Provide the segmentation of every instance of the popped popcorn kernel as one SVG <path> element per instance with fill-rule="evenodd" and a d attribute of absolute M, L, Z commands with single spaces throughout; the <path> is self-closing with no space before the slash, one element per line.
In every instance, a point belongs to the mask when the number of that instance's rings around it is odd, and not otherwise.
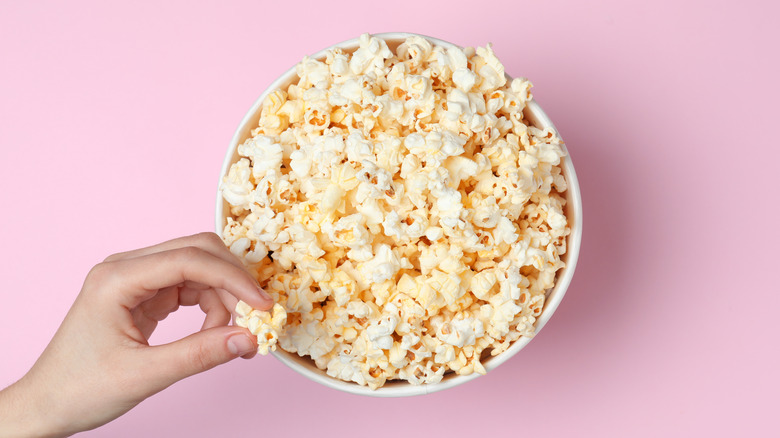
<path fill-rule="evenodd" d="M 504 352 L 519 338 L 533 336 L 549 290 L 553 288 L 571 230 L 565 213 L 567 182 L 562 171 L 563 143 L 552 130 L 532 127 L 522 113 L 531 98 L 531 83 L 525 78 L 508 79 L 491 45 L 474 48 L 440 47 L 419 36 L 411 36 L 393 51 L 384 40 L 364 33 L 353 53 L 331 48 L 322 59 L 303 58 L 296 68 L 299 81 L 269 94 L 262 103 L 258 125 L 237 149 L 238 157 L 219 187 L 230 208 L 223 234 L 225 245 L 246 264 L 277 304 L 267 313 L 238 302 L 236 323 L 258 336 L 258 351 L 263 355 L 277 348 L 306 357 L 331 377 L 377 389 L 389 381 L 404 380 L 413 385 L 438 383 L 448 372 L 463 375 L 486 372 L 481 360 Z"/>
<path fill-rule="evenodd" d="M 247 328 L 251 333 L 257 337 L 258 353 L 262 355 L 266 355 L 271 351 L 275 351 L 279 336 L 282 331 L 287 320 L 287 313 L 282 305 L 276 303 L 270 311 L 264 311 L 256 310 L 243 301 L 239 301 L 235 310 L 238 316 L 235 321 L 237 326 Z"/>

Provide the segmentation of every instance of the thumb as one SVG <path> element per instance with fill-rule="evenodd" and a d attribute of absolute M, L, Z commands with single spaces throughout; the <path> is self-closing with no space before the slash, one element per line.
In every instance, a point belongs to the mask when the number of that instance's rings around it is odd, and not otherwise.
<path fill-rule="evenodd" d="M 240 356 L 248 355 L 257 351 L 256 338 L 246 329 L 233 326 L 223 326 L 212 328 L 195 333 L 175 342 L 145 349 L 152 357 L 148 358 L 150 377 L 148 381 L 158 388 L 151 388 L 155 393 L 182 379 L 207 370 L 230 361 Z"/>

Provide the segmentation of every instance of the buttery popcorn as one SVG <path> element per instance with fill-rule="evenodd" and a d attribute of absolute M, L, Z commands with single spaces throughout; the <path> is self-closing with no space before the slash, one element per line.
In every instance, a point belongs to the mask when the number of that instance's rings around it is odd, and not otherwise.
<path fill-rule="evenodd" d="M 287 321 L 287 314 L 284 308 L 276 302 L 270 312 L 256 310 L 243 301 L 238 301 L 235 311 L 238 315 L 235 321 L 238 326 L 246 328 L 257 337 L 258 353 L 262 355 L 266 355 L 271 351 L 275 351 L 279 335 Z"/>
<path fill-rule="evenodd" d="M 443 48 L 417 36 L 410 37 L 393 52 L 382 39 L 363 34 L 353 54 L 332 48 L 323 59 L 304 58 L 297 68 L 298 82 L 268 95 L 262 105 L 259 124 L 238 148 L 239 157 L 221 183 L 221 193 L 231 207 L 223 235 L 226 245 L 249 266 L 263 287 L 277 302 L 272 312 L 258 312 L 239 302 L 237 323 L 257 334 L 260 353 L 275 349 L 276 341 L 286 351 L 309 357 L 332 377 L 377 389 L 389 380 L 405 380 L 413 384 L 436 383 L 449 371 L 461 374 L 486 373 L 481 360 L 500 353 L 522 336 L 532 336 L 548 290 L 553 286 L 570 231 L 564 211 L 567 183 L 561 171 L 562 141 L 551 131 L 530 126 L 522 113 L 531 96 L 531 84 L 525 78 L 506 79 L 503 66 L 491 48 Z"/>

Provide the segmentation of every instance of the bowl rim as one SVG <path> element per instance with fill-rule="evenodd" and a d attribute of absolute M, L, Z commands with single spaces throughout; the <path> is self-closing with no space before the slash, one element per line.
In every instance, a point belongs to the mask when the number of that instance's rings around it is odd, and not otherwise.
<path fill-rule="evenodd" d="M 485 371 L 490 372 L 514 356 L 528 344 L 542 329 L 550 319 L 565 295 L 572 280 L 579 255 L 582 236 L 582 203 L 580 189 L 573 163 L 565 142 L 561 145 L 566 155 L 561 159 L 561 166 L 567 181 L 567 217 L 571 231 L 567 241 L 566 264 L 556 275 L 557 279 L 553 288 L 546 293 L 547 298 L 541 315 L 536 319 L 534 336 L 529 337 L 523 336 L 518 339 L 505 351 L 484 361 Z M 463 384 L 482 375 L 477 373 L 450 376 L 437 383 L 416 385 L 401 381 L 372 390 L 368 387 L 334 378 L 314 366 L 311 360 L 277 348 L 272 354 L 283 363 L 306 378 L 331 388 L 353 394 L 377 397 L 401 397 L 427 394 L 444 390 Z M 243 138 L 246 127 L 258 114 L 264 100 L 272 92 L 291 82 L 296 74 L 296 63 L 275 80 L 264 90 L 245 114 L 234 133 L 224 159 L 217 186 L 215 228 L 221 239 L 226 217 L 224 200 L 219 187 L 224 177 L 233 163 L 237 148 Z M 549 128 L 560 138 L 558 130 L 534 98 L 527 102 L 525 110 L 526 116 L 539 128 Z M 374 33 L 372 36 L 388 41 L 402 41 L 409 37 L 416 36 L 424 38 L 434 44 L 447 48 L 459 46 L 447 41 L 421 34 L 403 32 Z M 359 36 L 329 46 L 309 56 L 313 59 L 322 59 L 328 50 L 340 48 L 346 51 L 355 49 L 358 45 Z M 303 360 L 307 361 L 305 366 Z"/>

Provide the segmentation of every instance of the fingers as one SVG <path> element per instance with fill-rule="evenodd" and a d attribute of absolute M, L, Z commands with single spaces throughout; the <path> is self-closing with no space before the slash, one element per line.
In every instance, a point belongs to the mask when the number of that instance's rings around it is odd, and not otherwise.
<path fill-rule="evenodd" d="M 200 294 L 198 302 L 200 308 L 206 315 L 201 330 L 206 330 L 215 327 L 228 325 L 231 319 L 231 312 L 227 309 L 214 291 L 210 291 Z"/>
<path fill-rule="evenodd" d="M 223 289 L 216 289 L 216 292 L 224 306 L 232 312 L 235 310 L 239 300 L 234 296 L 227 291 Z"/>
<path fill-rule="evenodd" d="M 133 323 L 140 332 L 144 339 L 148 342 L 149 338 L 156 328 L 158 324 L 158 320 L 151 318 L 144 313 L 141 309 L 137 308 L 131 312 L 133 320 Z"/>
<path fill-rule="evenodd" d="M 198 304 L 200 308 L 206 315 L 201 331 L 213 327 L 227 325 L 230 321 L 231 313 L 225 306 L 217 293 L 210 289 L 206 290 L 200 290 L 192 288 L 183 288 L 179 294 L 179 304 L 185 306 L 190 306 Z"/>
<path fill-rule="evenodd" d="M 185 281 L 185 285 L 162 289 L 158 294 L 131 310 L 134 323 L 147 341 L 159 322 L 163 320 L 170 314 L 174 312 L 181 306 L 192 306 L 197 304 L 206 315 L 201 330 L 228 325 L 231 318 L 231 314 L 217 294 L 206 286 Z"/>
<path fill-rule="evenodd" d="M 242 262 L 234 255 L 229 250 L 224 243 L 216 234 L 209 232 L 204 232 L 193 235 L 181 237 L 148 247 L 120 253 L 114 254 L 104 259 L 107 262 L 130 259 L 142 256 L 189 246 L 197 247 L 239 267 L 243 268 Z"/>
<path fill-rule="evenodd" d="M 171 313 L 175 312 L 178 308 L 180 304 L 180 294 L 178 285 L 161 289 L 154 297 L 142 303 L 134 309 L 144 314 L 148 318 L 158 322 L 163 320 Z"/>
<path fill-rule="evenodd" d="M 271 299 L 259 287 L 254 279 L 242 268 L 198 247 L 184 247 L 143 255 L 137 257 L 101 263 L 91 271 L 87 281 L 93 280 L 95 284 L 105 285 L 100 290 L 107 290 L 112 299 L 118 299 L 119 303 L 129 309 L 133 308 L 154 296 L 159 290 L 186 282 L 197 283 L 215 289 L 221 289 L 259 309 L 269 309 L 273 304 Z"/>
<path fill-rule="evenodd" d="M 149 373 L 144 379 L 148 384 L 150 393 L 158 392 L 175 382 L 182 379 L 207 370 L 241 356 L 253 354 L 257 348 L 256 340 L 247 329 L 235 327 L 215 327 L 194 334 L 173 343 L 152 347 L 138 351 L 142 361 L 149 365 L 143 368 Z"/>

